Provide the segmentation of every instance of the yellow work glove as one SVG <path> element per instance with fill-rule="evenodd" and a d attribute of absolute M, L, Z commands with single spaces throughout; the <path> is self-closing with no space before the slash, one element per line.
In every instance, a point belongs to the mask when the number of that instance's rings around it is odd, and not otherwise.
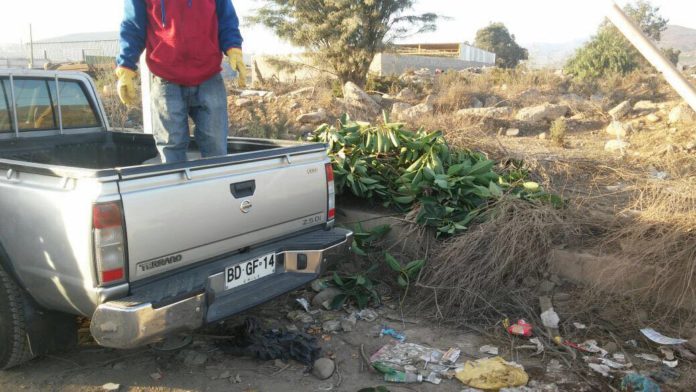
<path fill-rule="evenodd" d="M 119 67 L 115 72 L 118 79 L 117 88 L 118 94 L 120 99 L 125 105 L 130 106 L 134 106 L 136 102 L 137 98 L 135 84 L 135 79 L 137 76 L 136 72 L 127 68 Z"/>
<path fill-rule="evenodd" d="M 230 48 L 226 53 L 231 67 L 234 71 L 238 72 L 239 77 L 238 83 L 241 88 L 246 88 L 247 70 L 243 60 L 242 50 L 238 48 Z"/>

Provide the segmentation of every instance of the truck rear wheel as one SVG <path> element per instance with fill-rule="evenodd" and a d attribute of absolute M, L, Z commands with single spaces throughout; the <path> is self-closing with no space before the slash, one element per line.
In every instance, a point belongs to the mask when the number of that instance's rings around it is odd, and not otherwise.
<path fill-rule="evenodd" d="M 31 352 L 26 327 L 25 307 L 28 306 L 28 299 L 21 289 L 17 286 L 9 275 L 0 266 L 0 370 L 8 369 L 19 365 L 32 359 L 34 356 Z"/>

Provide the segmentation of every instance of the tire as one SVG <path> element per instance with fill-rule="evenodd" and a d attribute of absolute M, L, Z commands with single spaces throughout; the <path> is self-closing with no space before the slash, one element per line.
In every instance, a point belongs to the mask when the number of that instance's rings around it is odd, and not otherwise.
<path fill-rule="evenodd" d="M 0 371 L 14 367 L 31 360 L 34 356 L 31 352 L 26 328 L 25 307 L 29 305 L 28 299 L 21 289 L 17 286 L 9 275 L 0 266 Z"/>

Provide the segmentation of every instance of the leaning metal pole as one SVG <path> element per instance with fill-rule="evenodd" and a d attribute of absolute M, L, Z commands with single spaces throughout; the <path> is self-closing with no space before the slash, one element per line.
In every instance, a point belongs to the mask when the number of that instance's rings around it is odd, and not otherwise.
<path fill-rule="evenodd" d="M 659 48 L 649 39 L 642 32 L 614 1 L 611 2 L 607 15 L 609 19 L 617 28 L 647 60 L 660 72 L 661 72 L 666 80 L 687 103 L 696 111 L 696 90 L 684 76 L 663 54 Z"/>

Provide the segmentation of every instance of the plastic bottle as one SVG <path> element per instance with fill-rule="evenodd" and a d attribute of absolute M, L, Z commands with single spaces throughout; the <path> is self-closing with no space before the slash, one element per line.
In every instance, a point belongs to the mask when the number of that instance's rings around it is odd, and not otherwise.
<path fill-rule="evenodd" d="M 384 378 L 386 382 L 399 383 L 419 383 L 423 382 L 423 376 L 418 374 L 396 371 L 392 373 L 385 374 Z"/>

